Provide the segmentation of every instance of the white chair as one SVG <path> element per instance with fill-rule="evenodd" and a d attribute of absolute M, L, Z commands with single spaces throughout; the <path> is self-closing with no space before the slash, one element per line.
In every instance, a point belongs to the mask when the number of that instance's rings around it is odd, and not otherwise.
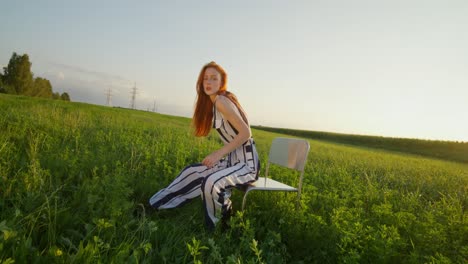
<path fill-rule="evenodd" d="M 289 138 L 275 138 L 272 143 L 269 154 L 269 156 L 265 171 L 265 177 L 259 177 L 257 181 L 249 185 L 246 189 L 243 199 L 242 210 L 244 210 L 247 196 L 249 192 L 254 190 L 267 191 L 297 192 L 297 206 L 300 199 L 305 165 L 310 147 L 309 142 L 303 139 Z M 299 171 L 300 175 L 299 180 L 298 187 L 296 188 L 272 179 L 269 174 L 270 163 L 276 164 L 285 167 Z"/>

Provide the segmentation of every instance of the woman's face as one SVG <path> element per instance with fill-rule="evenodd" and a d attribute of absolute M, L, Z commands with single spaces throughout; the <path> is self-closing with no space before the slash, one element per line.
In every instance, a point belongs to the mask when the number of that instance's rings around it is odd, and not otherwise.
<path fill-rule="evenodd" d="M 221 75 L 215 68 L 207 68 L 204 73 L 204 77 L 203 82 L 204 92 L 209 96 L 216 94 L 219 90 L 222 84 Z"/>

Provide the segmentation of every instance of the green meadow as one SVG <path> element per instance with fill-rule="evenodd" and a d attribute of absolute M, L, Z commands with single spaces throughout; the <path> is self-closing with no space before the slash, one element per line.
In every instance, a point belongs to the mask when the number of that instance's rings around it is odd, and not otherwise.
<path fill-rule="evenodd" d="M 214 132 L 208 138 L 196 138 L 191 134 L 190 119 L 148 112 L 45 99 L 0 94 L 0 263 L 466 263 L 468 259 L 468 166 L 465 152 L 442 157 L 412 152 L 411 148 L 373 147 L 365 142 L 352 144 L 306 135 L 311 147 L 305 172 L 301 206 L 295 209 L 295 194 L 251 192 L 244 212 L 240 211 L 243 193 L 239 189 L 233 192 L 234 215 L 227 229 L 219 227 L 212 233 L 204 228 L 201 199 L 196 199 L 179 209 L 154 211 L 147 204 L 149 197 L 172 181 L 179 171 L 189 164 L 198 162 L 222 144 Z M 264 169 L 270 144 L 273 138 L 286 135 L 275 132 L 252 129 Z M 296 184 L 295 174 L 273 166 L 271 172 L 280 180 L 290 184 Z M 454 143 L 454 149 L 465 148 L 464 143 Z M 448 150 L 441 146 L 440 154 Z"/>

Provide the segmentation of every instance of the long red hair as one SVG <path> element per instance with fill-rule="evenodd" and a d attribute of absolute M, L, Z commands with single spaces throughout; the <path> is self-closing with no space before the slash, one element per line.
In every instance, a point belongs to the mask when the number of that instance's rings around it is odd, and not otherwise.
<path fill-rule="evenodd" d="M 219 65 L 213 61 L 203 66 L 198 77 L 197 84 L 196 83 L 197 96 L 194 113 L 192 120 L 192 124 L 195 130 L 195 136 L 207 136 L 211 130 L 213 115 L 213 104 L 209 96 L 205 93 L 203 85 L 204 75 L 207 68 L 213 68 L 220 73 L 221 77 L 221 86 L 217 94 L 219 95 L 223 95 L 230 99 L 237 107 L 241 113 L 242 117 L 246 123 L 248 122 L 244 112 L 237 99 L 235 95 L 227 91 L 227 74 L 225 70 Z"/>

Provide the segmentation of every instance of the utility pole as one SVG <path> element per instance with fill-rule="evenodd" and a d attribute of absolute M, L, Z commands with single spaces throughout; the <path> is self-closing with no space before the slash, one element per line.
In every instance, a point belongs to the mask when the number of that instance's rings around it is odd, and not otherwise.
<path fill-rule="evenodd" d="M 134 86 L 131 91 L 131 103 L 130 107 L 131 109 L 135 109 L 136 105 L 135 107 L 135 102 L 137 91 L 136 84 L 135 82 Z"/>
<path fill-rule="evenodd" d="M 106 99 L 107 97 L 106 104 L 108 106 L 112 106 L 112 102 L 111 100 L 112 94 L 112 90 L 113 89 L 109 88 L 108 89 L 105 94 L 106 94 Z"/>

